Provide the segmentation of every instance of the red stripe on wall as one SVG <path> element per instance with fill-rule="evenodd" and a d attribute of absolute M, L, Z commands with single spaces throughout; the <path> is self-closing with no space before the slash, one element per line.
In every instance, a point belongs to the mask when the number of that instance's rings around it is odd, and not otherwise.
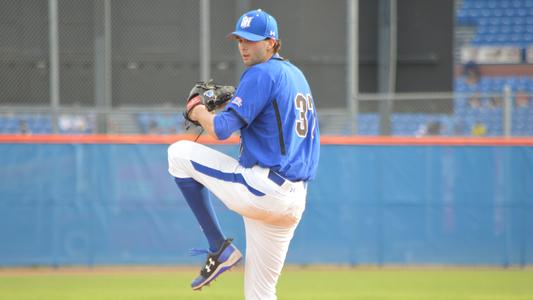
<path fill-rule="evenodd" d="M 490 137 L 424 137 L 420 138 L 414 137 L 373 137 L 351 136 L 321 136 L 321 144 L 344 145 L 411 145 L 476 146 L 533 146 L 533 137 L 494 138 Z M 188 140 L 195 141 L 196 135 L 14 135 L 8 134 L 6 135 L 0 135 L 0 143 L 20 143 L 43 144 L 154 144 L 171 144 L 179 140 Z M 197 141 L 206 144 L 235 144 L 239 142 L 239 137 L 233 136 L 226 140 L 222 141 L 217 140 L 209 136 L 203 135 Z"/>
<path fill-rule="evenodd" d="M 396 137 L 371 137 L 349 136 L 321 136 L 321 144 L 354 145 L 432 145 L 455 146 L 533 146 L 533 138 L 514 137 L 510 138 L 476 137 Z"/>
<path fill-rule="evenodd" d="M 171 144 L 179 140 L 189 140 L 193 141 L 196 139 L 196 135 L 0 135 L 0 143 L 28 143 L 51 144 L 66 144 L 70 143 L 81 144 Z M 239 142 L 238 137 L 230 137 L 228 140 L 220 141 L 208 136 L 200 136 L 197 142 L 208 144 L 234 144 Z"/>

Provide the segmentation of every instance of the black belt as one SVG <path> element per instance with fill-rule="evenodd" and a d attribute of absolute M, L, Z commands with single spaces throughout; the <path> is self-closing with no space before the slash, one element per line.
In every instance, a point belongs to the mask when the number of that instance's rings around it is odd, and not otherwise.
<path fill-rule="evenodd" d="M 274 171 L 273 170 L 269 170 L 268 177 L 271 180 L 275 183 L 280 186 L 282 186 L 286 179 L 278 174 Z"/>

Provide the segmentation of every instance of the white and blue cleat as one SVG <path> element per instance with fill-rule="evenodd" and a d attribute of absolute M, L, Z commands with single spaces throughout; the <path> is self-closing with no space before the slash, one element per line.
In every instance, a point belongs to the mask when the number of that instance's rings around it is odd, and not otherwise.
<path fill-rule="evenodd" d="M 203 286 L 207 285 L 219 276 L 219 275 L 235 266 L 242 258 L 242 254 L 232 243 L 232 239 L 227 239 L 218 251 L 213 253 L 206 251 L 208 255 L 204 266 L 201 270 L 200 275 L 192 281 L 191 286 L 193 290 L 200 290 Z"/>

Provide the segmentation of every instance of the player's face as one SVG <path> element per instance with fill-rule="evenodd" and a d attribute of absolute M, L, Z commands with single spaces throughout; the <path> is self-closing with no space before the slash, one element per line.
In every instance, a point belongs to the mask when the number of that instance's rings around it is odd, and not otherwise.
<path fill-rule="evenodd" d="M 243 62 L 246 66 L 250 66 L 267 61 L 272 56 L 273 52 L 273 44 L 272 40 L 264 40 L 256 42 L 251 41 L 238 37 L 237 38 L 238 46 Z"/>

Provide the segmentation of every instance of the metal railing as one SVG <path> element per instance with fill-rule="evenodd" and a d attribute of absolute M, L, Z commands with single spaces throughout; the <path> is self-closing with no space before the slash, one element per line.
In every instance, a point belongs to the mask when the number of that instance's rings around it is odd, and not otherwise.
<path fill-rule="evenodd" d="M 318 108 L 319 123 L 322 134 L 337 135 L 382 135 L 407 136 L 424 136 L 431 135 L 456 136 L 533 136 L 533 94 L 513 94 L 510 88 L 506 87 L 503 93 L 413 93 L 391 94 L 360 94 L 357 98 L 360 113 L 353 115 L 344 108 Z M 97 107 L 63 106 L 54 107 L 48 106 L 0 106 L 0 119 L 14 118 L 28 122 L 33 118 L 48 117 L 50 123 L 49 130 L 36 129 L 33 133 L 108 133 L 131 134 L 173 134 L 187 132 L 182 115 L 182 103 L 176 103 L 175 105 L 153 106 L 126 106 L 101 108 Z M 65 128 L 64 124 L 70 124 L 68 119 L 85 119 L 84 131 Z M 381 115 L 379 111 L 379 101 L 391 101 L 392 110 L 390 115 Z M 98 120 L 105 120 L 107 131 L 101 132 L 98 127 Z M 6 132 L 0 120 L 0 132 L 17 134 L 17 130 L 12 128 Z M 55 113 L 58 117 L 55 125 L 52 117 Z M 390 128 L 383 128 L 384 124 Z M 382 121 L 387 117 L 387 122 Z"/>

